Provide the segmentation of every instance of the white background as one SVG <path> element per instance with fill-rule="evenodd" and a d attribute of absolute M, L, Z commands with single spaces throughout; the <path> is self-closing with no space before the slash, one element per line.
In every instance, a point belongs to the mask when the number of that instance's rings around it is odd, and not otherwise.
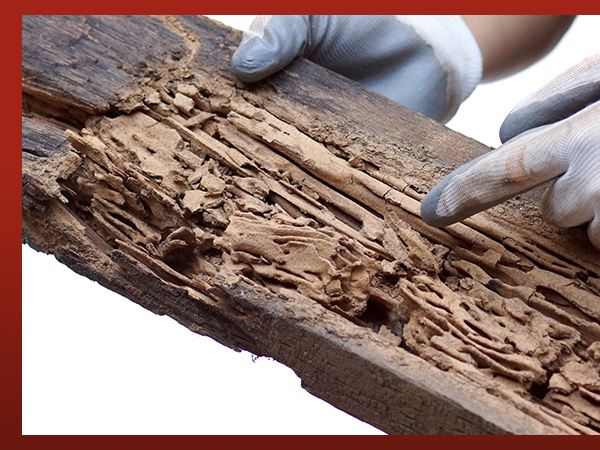
<path fill-rule="evenodd" d="M 237 353 L 205 337 L 196 335 L 169 318 L 157 316 L 97 284 L 74 273 L 51 257 L 23 246 L 22 278 L 23 296 L 23 434 L 375 434 L 381 432 L 305 392 L 293 371 L 268 358 L 255 359 L 248 352 Z M 600 16 L 579 17 L 555 50 L 543 60 L 520 74 L 499 82 L 480 86 L 463 105 L 449 127 L 491 146 L 499 145 L 497 132 L 504 117 L 520 99 L 572 65 L 599 50 L 600 34 Z M 246 30 L 254 16 L 212 16 L 226 24 Z"/>

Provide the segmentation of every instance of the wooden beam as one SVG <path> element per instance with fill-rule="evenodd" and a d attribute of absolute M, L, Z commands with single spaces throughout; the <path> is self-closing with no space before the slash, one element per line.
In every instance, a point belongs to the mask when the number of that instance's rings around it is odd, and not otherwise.
<path fill-rule="evenodd" d="M 272 357 L 294 369 L 309 392 L 388 433 L 597 433 L 600 429 L 600 265 L 582 230 L 559 231 L 544 223 L 532 201 L 536 194 L 523 196 L 459 224 L 437 230 L 424 224 L 419 217 L 419 200 L 443 173 L 487 150 L 481 145 L 301 58 L 273 78 L 251 87 L 233 79 L 228 64 L 240 33 L 201 17 L 31 16 L 23 18 L 23 236 L 29 246 L 53 254 L 69 267 L 159 314 L 167 314 L 195 332 L 205 334 L 230 347 Z"/>

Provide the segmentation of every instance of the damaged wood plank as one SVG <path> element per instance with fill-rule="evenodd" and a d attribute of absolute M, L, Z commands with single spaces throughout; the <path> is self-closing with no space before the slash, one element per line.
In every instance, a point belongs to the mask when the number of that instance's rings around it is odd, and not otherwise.
<path fill-rule="evenodd" d="M 294 369 L 307 390 L 355 416 L 390 433 L 541 433 L 594 434 L 600 431 L 600 265 L 582 230 L 559 231 L 542 222 L 531 193 L 445 229 L 430 228 L 419 218 L 419 200 L 443 173 L 486 150 L 483 146 L 305 60 L 298 60 L 278 75 L 256 86 L 240 84 L 229 73 L 229 59 L 239 40 L 240 33 L 201 17 L 82 17 L 32 16 L 23 18 L 23 237 L 33 248 L 53 254 L 69 267 L 159 314 L 167 314 L 195 332 L 205 334 L 230 347 L 272 357 Z"/>

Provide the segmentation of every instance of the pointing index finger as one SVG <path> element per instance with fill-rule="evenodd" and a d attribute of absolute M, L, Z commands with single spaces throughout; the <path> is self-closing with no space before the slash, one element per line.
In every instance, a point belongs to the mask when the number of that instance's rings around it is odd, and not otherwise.
<path fill-rule="evenodd" d="M 458 168 L 442 179 L 423 200 L 421 206 L 421 216 L 426 223 L 438 227 L 446 226 L 464 219 L 472 215 L 496 205 L 514 196 L 532 189 L 543 183 L 559 176 L 568 169 L 568 161 L 560 155 L 560 146 L 556 144 L 562 140 L 563 127 L 552 125 L 538 128 L 522 134 L 497 149 L 483 155 Z"/>

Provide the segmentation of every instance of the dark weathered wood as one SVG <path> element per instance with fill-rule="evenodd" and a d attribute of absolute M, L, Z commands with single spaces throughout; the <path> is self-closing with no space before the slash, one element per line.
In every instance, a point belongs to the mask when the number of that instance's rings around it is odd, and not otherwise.
<path fill-rule="evenodd" d="M 591 250 L 581 230 L 563 232 L 544 224 L 528 195 L 457 225 L 436 231 L 418 218 L 418 200 L 445 171 L 487 150 L 481 145 L 307 61 L 299 60 L 271 79 L 254 86 L 242 85 L 231 76 L 228 63 L 240 33 L 201 17 L 29 17 L 23 18 L 23 192 L 24 240 L 36 249 L 53 254 L 71 268 L 159 314 L 167 314 L 194 331 L 211 336 L 225 345 L 272 357 L 295 369 L 309 392 L 390 433 L 593 433 L 599 430 L 600 298 L 598 254 Z"/>

